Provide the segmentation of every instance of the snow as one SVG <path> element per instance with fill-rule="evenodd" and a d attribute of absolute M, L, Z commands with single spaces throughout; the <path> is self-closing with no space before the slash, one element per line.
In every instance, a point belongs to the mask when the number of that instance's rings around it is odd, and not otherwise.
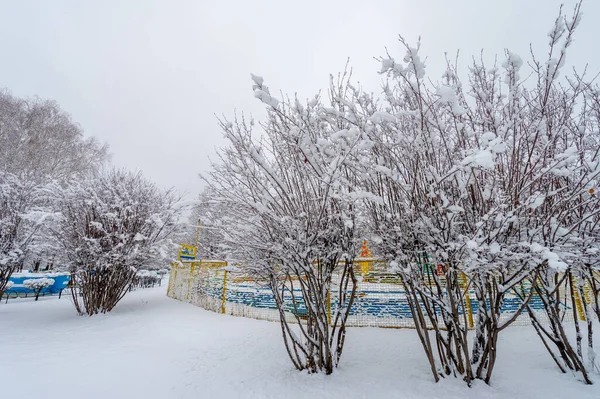
<path fill-rule="evenodd" d="M 35 291 L 38 289 L 40 289 L 48 287 L 54 284 L 55 280 L 50 278 L 39 278 L 35 279 L 28 279 L 23 281 L 23 285 L 28 289 Z"/>
<path fill-rule="evenodd" d="M 258 86 L 262 86 L 264 81 L 263 77 L 261 76 L 255 75 L 251 73 L 251 78 L 256 85 Z"/>
<path fill-rule="evenodd" d="M 544 259 L 548 260 L 548 265 L 552 268 L 553 268 L 559 271 L 564 271 L 566 270 L 568 266 L 566 262 L 561 261 L 560 256 L 557 254 L 549 250 L 546 250 L 543 254 Z"/>
<path fill-rule="evenodd" d="M 488 143 L 496 138 L 496 135 L 492 132 L 487 132 L 483 134 L 482 133 L 481 138 L 483 144 L 487 145 L 487 143 Z"/>
<path fill-rule="evenodd" d="M 251 77 L 254 83 L 253 88 L 255 97 L 264 103 L 274 108 L 278 106 L 279 102 L 276 98 L 272 97 L 267 87 L 263 85 L 264 79 L 260 76 L 252 74 L 251 73 Z"/>
<path fill-rule="evenodd" d="M 536 209 L 540 207 L 543 203 L 545 199 L 545 196 L 543 195 L 538 195 L 529 206 L 532 209 Z"/>
<path fill-rule="evenodd" d="M 493 169 L 495 164 L 494 163 L 493 155 L 490 151 L 486 150 L 480 150 L 469 156 L 465 158 L 461 163 L 466 166 L 479 167 L 487 169 Z"/>
<path fill-rule="evenodd" d="M 519 71 L 523 63 L 522 58 L 518 55 L 507 50 L 507 59 L 502 63 L 502 67 L 513 72 L 515 81 L 519 81 L 520 79 Z M 508 75 L 506 81 L 506 83 L 509 83 Z"/>
<path fill-rule="evenodd" d="M 470 240 L 466 243 L 466 244 L 469 249 L 474 249 L 478 248 L 478 243 L 476 241 Z"/>
<path fill-rule="evenodd" d="M 197 200 L 183 200 L 178 202 L 173 205 L 173 209 L 180 211 L 184 209 L 192 207 L 201 205 L 201 202 Z"/>
<path fill-rule="evenodd" d="M 0 305 L 0 320 L 2 327 L 0 331 L 0 375 L 3 381 L 3 397 L 80 399 L 133 398 L 151 399 L 184 398 L 326 398 L 330 399 L 373 398 L 492 398 L 600 398 L 600 384 L 586 386 L 570 374 L 560 374 L 531 327 L 510 327 L 501 334 L 499 343 L 502 347 L 492 387 L 477 381 L 470 390 L 461 380 L 449 378 L 437 384 L 433 383 L 415 331 L 405 329 L 350 328 L 340 368 L 331 376 L 306 374 L 295 371 L 288 359 L 281 341 L 279 324 L 218 314 L 166 297 L 164 283 L 162 287 L 130 292 L 111 314 L 88 317 L 78 317 L 68 298 L 44 297 L 37 302 L 24 300 Z"/>
<path fill-rule="evenodd" d="M 489 245 L 489 249 L 491 254 L 496 254 L 500 253 L 501 247 L 497 242 L 493 242 L 493 243 Z"/>
<path fill-rule="evenodd" d="M 158 277 L 158 275 L 157 271 L 145 270 L 140 270 L 135 274 L 139 277 Z"/>
<path fill-rule="evenodd" d="M 393 115 L 390 114 L 386 112 L 375 112 L 370 116 L 369 120 L 373 122 L 373 123 L 392 122 L 396 122 L 397 118 Z"/>
<path fill-rule="evenodd" d="M 62 276 L 70 275 L 70 273 L 68 272 L 16 272 L 11 275 L 11 277 L 15 278 L 22 277 L 49 277 L 47 278 Z"/>
<path fill-rule="evenodd" d="M 448 86 L 441 86 L 436 89 L 437 95 L 441 96 L 440 97 L 440 101 L 443 103 L 453 103 L 457 101 L 456 96 L 455 90 L 452 87 Z"/>

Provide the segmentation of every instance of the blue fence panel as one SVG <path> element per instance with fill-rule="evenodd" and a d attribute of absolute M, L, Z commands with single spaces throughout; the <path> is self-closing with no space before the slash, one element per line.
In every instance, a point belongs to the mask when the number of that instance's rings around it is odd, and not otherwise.
<path fill-rule="evenodd" d="M 34 292 L 23 285 L 23 281 L 30 279 L 52 278 L 55 281 L 53 285 L 43 289 L 41 292 L 42 295 L 51 294 L 57 294 L 62 290 L 66 288 L 70 280 L 70 274 L 56 274 L 52 273 L 46 274 L 39 274 L 37 273 L 32 275 L 22 274 L 8 278 L 14 285 L 9 289 L 4 292 L 7 294 L 33 294 Z"/>

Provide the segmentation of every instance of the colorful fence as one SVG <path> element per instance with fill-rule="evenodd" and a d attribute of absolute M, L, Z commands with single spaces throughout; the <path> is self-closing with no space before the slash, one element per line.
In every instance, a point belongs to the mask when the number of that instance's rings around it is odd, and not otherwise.
<path fill-rule="evenodd" d="M 279 316 L 272 293 L 266 284 L 252 279 L 230 267 L 224 261 L 186 261 L 173 264 L 170 276 L 167 296 L 213 311 L 232 315 L 279 322 Z M 348 325 L 366 327 L 413 328 L 414 324 L 404 290 L 397 276 L 387 272 L 385 263 L 372 259 L 361 259 L 356 264 L 356 272 L 359 281 L 356 299 L 350 310 Z M 507 295 L 502 308 L 502 319 L 510 319 L 520 307 L 521 301 L 516 295 Z M 467 313 L 465 318 L 471 327 L 478 308 L 474 293 L 470 292 L 465 301 L 464 308 Z M 545 319 L 540 298 L 534 296 L 530 301 L 533 309 L 538 312 L 541 319 Z M 294 321 L 292 300 L 290 294 L 285 301 L 286 313 L 290 321 Z M 531 323 L 528 315 L 524 310 L 515 321 L 515 325 L 525 325 Z M 302 296 L 299 288 L 293 290 L 296 300 Z M 335 314 L 335 294 L 332 293 L 331 308 Z M 297 311 L 302 312 L 303 306 L 301 299 L 297 305 Z M 566 312 L 565 319 L 572 318 L 572 312 Z M 563 305 L 569 310 L 570 302 Z"/>
<path fill-rule="evenodd" d="M 66 288 L 70 279 L 70 273 L 15 273 L 8 279 L 13 283 L 12 287 L 4 292 L 5 295 L 10 296 L 32 295 L 35 292 L 25 287 L 23 283 L 26 280 L 33 279 L 50 278 L 54 280 L 54 284 L 42 290 L 40 295 L 48 295 L 59 294 L 62 290 Z"/>

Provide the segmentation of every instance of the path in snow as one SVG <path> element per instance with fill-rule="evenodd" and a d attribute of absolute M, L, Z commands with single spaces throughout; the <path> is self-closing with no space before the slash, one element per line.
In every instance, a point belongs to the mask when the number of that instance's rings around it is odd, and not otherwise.
<path fill-rule="evenodd" d="M 148 399 L 195 398 L 428 398 L 515 398 L 600 398 L 600 376 L 593 375 L 598 382 L 595 386 L 585 386 L 572 375 L 563 375 L 558 372 L 531 328 L 514 326 L 506 331 L 500 341 L 501 350 L 492 387 L 478 383 L 470 390 L 459 381 L 448 379 L 438 384 L 433 383 L 414 330 L 355 328 L 349 330 L 346 349 L 340 369 L 332 376 L 310 375 L 294 371 L 283 347 L 278 324 L 217 314 L 165 297 L 166 284 L 158 288 L 135 291 L 127 295 L 111 314 L 88 317 L 78 317 L 68 296 L 41 298 L 39 302 L 21 301 L 0 305 L 0 398 L 75 398 L 79 399 L 138 398 Z"/>

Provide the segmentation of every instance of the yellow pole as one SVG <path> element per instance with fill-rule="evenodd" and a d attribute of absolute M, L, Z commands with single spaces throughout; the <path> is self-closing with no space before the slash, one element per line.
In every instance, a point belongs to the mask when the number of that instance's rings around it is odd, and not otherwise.
<path fill-rule="evenodd" d="M 194 274 L 193 276 L 195 266 L 195 262 L 191 262 L 190 271 L 188 279 L 188 284 L 186 297 L 186 301 L 189 302 L 190 300 L 190 294 L 192 283 L 192 282 L 194 279 Z"/>
<path fill-rule="evenodd" d="M 332 322 L 331 319 L 331 297 L 330 290 L 328 290 L 327 293 L 327 311 L 328 323 L 330 326 Z"/>
<path fill-rule="evenodd" d="M 227 284 L 228 272 L 226 269 L 224 272 L 223 283 L 222 300 L 221 313 L 224 314 L 226 313 L 226 298 Z"/>
<path fill-rule="evenodd" d="M 573 291 L 575 300 L 575 305 L 581 321 L 585 321 L 586 319 L 584 309 L 582 303 L 581 297 L 580 296 L 578 283 L 573 275 L 572 277 L 571 275 Z"/>
<path fill-rule="evenodd" d="M 467 288 L 468 287 L 467 282 L 467 277 L 465 273 L 463 271 L 462 276 L 463 284 L 462 282 L 463 289 L 465 293 L 465 305 L 467 313 L 467 318 L 469 326 L 468 325 L 469 329 L 475 328 L 474 327 L 474 322 L 472 309 L 470 296 L 468 291 Z"/>
<path fill-rule="evenodd" d="M 358 261 L 360 269 L 362 275 L 365 276 L 369 273 L 370 267 L 370 261 Z"/>
<path fill-rule="evenodd" d="M 171 267 L 171 271 L 169 279 L 167 292 L 167 296 L 172 297 L 172 290 L 174 282 L 174 280 L 176 276 L 176 272 L 174 264 L 172 264 Z"/>
<path fill-rule="evenodd" d="M 591 287 L 588 283 L 587 280 L 586 282 L 585 280 L 583 289 L 585 300 L 587 304 L 591 304 L 593 300 L 592 291 Z"/>
<path fill-rule="evenodd" d="M 200 233 L 201 225 L 200 219 L 198 219 L 197 224 L 196 242 L 196 251 L 198 251 L 199 241 L 199 237 Z"/>

